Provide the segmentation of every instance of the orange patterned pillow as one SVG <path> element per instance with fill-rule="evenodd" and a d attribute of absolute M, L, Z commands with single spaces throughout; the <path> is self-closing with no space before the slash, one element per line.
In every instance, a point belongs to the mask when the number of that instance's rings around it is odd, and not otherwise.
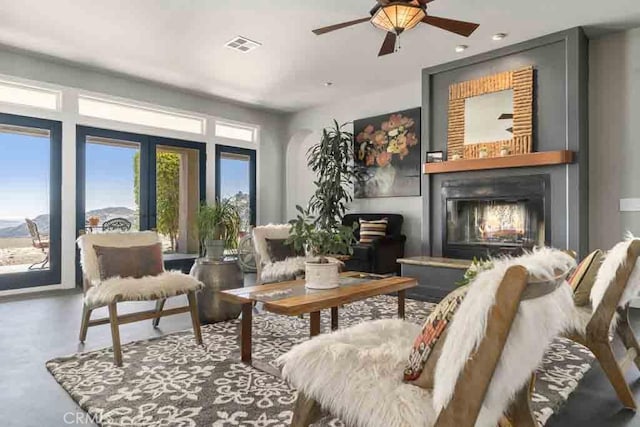
<path fill-rule="evenodd" d="M 409 363 L 404 371 L 404 380 L 409 381 L 415 380 L 420 376 L 429 357 L 436 343 L 447 327 L 465 296 L 468 290 L 468 285 L 459 288 L 450 293 L 439 303 L 431 314 L 427 318 L 419 335 L 415 340 L 409 356 Z"/>

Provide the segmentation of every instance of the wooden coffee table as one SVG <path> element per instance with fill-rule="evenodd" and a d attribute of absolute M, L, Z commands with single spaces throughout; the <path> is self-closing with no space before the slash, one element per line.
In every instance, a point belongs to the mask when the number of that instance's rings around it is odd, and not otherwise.
<path fill-rule="evenodd" d="M 254 302 L 263 302 L 263 308 L 270 312 L 283 315 L 294 316 L 310 313 L 310 337 L 320 334 L 320 314 L 322 309 L 331 309 L 331 330 L 338 329 L 338 309 L 341 305 L 381 295 L 397 292 L 398 298 L 398 316 L 404 319 L 405 309 L 405 290 L 418 286 L 416 279 L 404 277 L 386 277 L 367 273 L 347 272 L 340 275 L 340 287 L 328 290 L 316 290 L 306 289 L 304 280 L 284 282 L 265 285 L 220 291 L 219 295 L 221 299 L 242 305 L 242 315 L 240 335 L 241 345 L 241 361 L 251 364 L 252 354 L 252 314 Z"/>

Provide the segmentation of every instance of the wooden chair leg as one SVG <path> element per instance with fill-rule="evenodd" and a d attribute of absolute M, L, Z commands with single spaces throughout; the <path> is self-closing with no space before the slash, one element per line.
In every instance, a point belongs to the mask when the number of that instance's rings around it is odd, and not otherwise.
<path fill-rule="evenodd" d="M 79 340 L 82 344 L 83 343 L 85 342 L 88 329 L 88 324 L 91 316 L 92 310 L 87 307 L 86 304 L 83 304 L 83 311 L 81 321 L 81 327 L 79 336 Z"/>
<path fill-rule="evenodd" d="M 201 328 L 196 298 L 195 292 L 188 292 L 187 296 L 190 308 L 192 323 L 193 328 L 196 342 L 198 345 L 202 345 L 203 341 L 202 340 Z"/>
<path fill-rule="evenodd" d="M 167 299 L 161 299 L 156 301 L 156 305 L 155 310 L 158 313 L 162 311 L 164 307 L 166 300 Z M 152 320 L 152 324 L 154 328 L 158 328 L 160 320 L 160 316 Z"/>
<path fill-rule="evenodd" d="M 593 352 L 600 364 L 615 390 L 618 397 L 625 407 L 635 411 L 637 407 L 633 395 L 619 366 L 609 342 L 589 342 L 588 348 Z"/>
<path fill-rule="evenodd" d="M 314 400 L 309 398 L 301 392 L 299 392 L 295 405 L 293 418 L 290 427 L 307 427 L 322 418 L 322 411 L 320 405 Z"/>
<path fill-rule="evenodd" d="M 530 406 L 531 396 L 535 383 L 535 374 L 533 374 L 530 382 L 523 387 L 516 395 L 508 410 L 508 416 L 510 424 L 515 427 L 537 427 L 538 425 Z"/>
<path fill-rule="evenodd" d="M 113 345 L 114 361 L 117 366 L 122 366 L 122 353 L 120 339 L 118 319 L 117 308 L 116 302 L 109 304 L 109 315 L 111 330 Z"/>
<path fill-rule="evenodd" d="M 640 345 L 639 345 L 635 334 L 629 322 L 629 311 L 628 306 L 623 309 L 618 309 L 619 319 L 616 331 L 620 337 L 624 345 L 627 350 L 635 350 L 636 356 L 633 361 L 640 370 Z"/>

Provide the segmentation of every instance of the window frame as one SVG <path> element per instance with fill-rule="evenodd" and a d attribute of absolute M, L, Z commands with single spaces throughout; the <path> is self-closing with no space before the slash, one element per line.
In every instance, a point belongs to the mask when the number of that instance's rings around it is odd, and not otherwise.
<path fill-rule="evenodd" d="M 16 126 L 48 130 L 50 137 L 50 167 L 49 190 L 49 239 L 50 243 L 49 252 L 49 266 L 47 270 L 0 274 L 0 291 L 16 290 L 44 286 L 55 285 L 61 282 L 62 260 L 61 246 L 62 230 L 61 224 L 62 212 L 62 122 L 58 121 L 4 113 L 0 113 L 0 123 Z"/>
<path fill-rule="evenodd" d="M 249 192 L 250 214 L 250 226 L 257 226 L 257 195 L 256 170 L 257 166 L 256 157 L 257 153 L 255 149 L 251 149 L 219 144 L 216 144 L 215 149 L 215 195 L 216 199 L 221 200 L 221 170 L 220 163 L 223 153 L 235 154 L 248 156 L 250 164 L 249 167 Z"/>

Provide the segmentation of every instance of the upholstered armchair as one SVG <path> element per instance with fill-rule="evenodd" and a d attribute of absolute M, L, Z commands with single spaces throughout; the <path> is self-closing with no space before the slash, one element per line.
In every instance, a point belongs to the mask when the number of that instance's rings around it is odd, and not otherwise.
<path fill-rule="evenodd" d="M 342 223 L 347 226 L 351 226 L 355 223 L 359 223 L 360 219 L 367 221 L 371 221 L 380 220 L 386 218 L 388 222 L 385 236 L 370 243 L 360 243 L 360 226 L 354 232 L 354 236 L 357 242 L 353 247 L 353 254 L 345 263 L 346 270 L 382 274 L 394 273 L 399 272 L 399 264 L 395 261 L 399 258 L 404 257 L 404 249 L 406 240 L 406 236 L 402 234 L 403 216 L 398 214 L 348 214 L 343 217 Z"/>

